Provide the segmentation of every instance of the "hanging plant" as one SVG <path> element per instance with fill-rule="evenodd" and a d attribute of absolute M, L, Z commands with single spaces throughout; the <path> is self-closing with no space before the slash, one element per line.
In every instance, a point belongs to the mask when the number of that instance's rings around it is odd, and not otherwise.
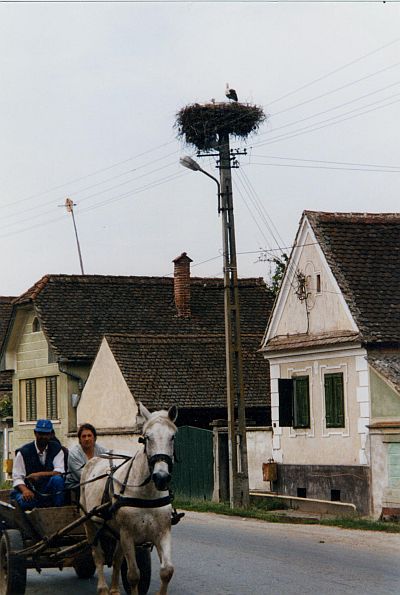
<path fill-rule="evenodd" d="M 192 104 L 183 108 L 177 113 L 175 127 L 178 132 L 178 138 L 184 139 L 187 144 L 193 145 L 199 150 L 217 149 L 219 137 L 226 134 L 243 139 L 248 137 L 251 133 L 255 133 L 266 118 L 264 111 L 260 106 L 238 103 L 227 103 Z"/>

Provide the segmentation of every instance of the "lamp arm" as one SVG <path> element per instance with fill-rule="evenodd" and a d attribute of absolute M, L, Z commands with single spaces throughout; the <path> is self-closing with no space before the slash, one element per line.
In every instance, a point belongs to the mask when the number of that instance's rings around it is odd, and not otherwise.
<path fill-rule="evenodd" d="M 220 201 L 221 203 L 221 190 L 220 183 L 216 178 L 206 171 L 202 169 L 197 170 L 200 171 L 208 177 L 215 181 L 216 185 L 217 183 L 218 193 L 218 214 L 220 214 L 221 210 Z"/>

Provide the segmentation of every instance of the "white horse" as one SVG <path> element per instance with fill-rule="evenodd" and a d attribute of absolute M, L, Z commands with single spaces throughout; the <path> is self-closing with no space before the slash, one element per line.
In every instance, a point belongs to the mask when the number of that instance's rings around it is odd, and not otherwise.
<path fill-rule="evenodd" d="M 127 579 L 131 588 L 131 595 L 138 595 L 138 587 L 140 575 L 135 556 L 135 545 L 150 543 L 155 545 L 160 561 L 160 571 L 161 585 L 158 595 L 166 595 L 169 583 L 174 571 L 171 560 L 171 507 L 168 486 L 171 476 L 174 452 L 174 437 L 177 429 L 174 423 L 177 416 L 177 409 L 174 405 L 168 411 L 162 410 L 151 413 L 139 402 L 139 419 L 144 420 L 142 431 L 144 436 L 138 440 L 143 444 L 132 458 L 118 467 L 116 471 L 111 471 L 109 461 L 96 457 L 89 461 L 82 472 L 81 483 L 95 480 L 82 486 L 80 501 L 84 511 L 88 512 L 101 504 L 105 496 L 111 500 L 110 518 L 106 523 L 114 534 L 119 536 L 113 559 L 112 583 L 109 591 L 106 583 L 103 569 L 105 557 L 98 538 L 99 528 L 105 523 L 101 518 L 95 517 L 85 523 L 87 537 L 92 546 L 93 556 L 98 576 L 97 591 L 99 595 L 119 594 L 119 580 L 121 564 L 125 556 L 127 567 Z"/>

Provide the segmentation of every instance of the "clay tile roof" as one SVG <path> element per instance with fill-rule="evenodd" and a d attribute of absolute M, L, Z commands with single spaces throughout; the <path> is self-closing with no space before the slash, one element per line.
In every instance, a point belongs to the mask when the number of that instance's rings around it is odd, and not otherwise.
<path fill-rule="evenodd" d="M 103 336 L 110 333 L 203 335 L 224 333 L 223 280 L 213 278 L 190 278 L 191 318 L 178 318 L 174 301 L 173 279 L 161 277 L 78 275 L 46 275 L 27 292 L 17 300 L 16 304 L 32 303 L 35 307 L 47 338 L 57 356 L 73 360 L 93 360 Z M 267 322 L 272 303 L 272 297 L 261 278 L 239 279 L 242 333 L 253 334 L 261 338 Z"/>
<path fill-rule="evenodd" d="M 182 408 L 215 407 L 226 408 L 225 339 L 223 334 L 214 336 L 190 335 L 139 336 L 135 335 L 107 335 L 106 339 L 126 381 L 134 397 L 150 407 L 164 408 L 173 403 Z M 269 376 L 269 365 L 257 350 L 260 341 L 254 337 L 244 337 L 242 342 L 244 375 L 244 383 L 246 407 L 265 407 L 270 405 Z"/>
<path fill-rule="evenodd" d="M 10 297 L 0 296 L 0 349 L 2 345 L 7 331 L 12 312 L 13 302 L 15 299 L 14 297 Z"/>
<path fill-rule="evenodd" d="M 310 224 L 335 277 L 366 343 L 400 343 L 400 213 L 333 213 L 306 211 L 304 213 Z"/>
<path fill-rule="evenodd" d="M 271 352 L 292 349 L 301 349 L 333 344 L 344 343 L 356 343 L 360 341 L 360 335 L 351 331 L 335 331 L 331 332 L 316 334 L 306 334 L 278 335 L 269 340 L 267 346 L 262 350 L 266 352 Z"/>

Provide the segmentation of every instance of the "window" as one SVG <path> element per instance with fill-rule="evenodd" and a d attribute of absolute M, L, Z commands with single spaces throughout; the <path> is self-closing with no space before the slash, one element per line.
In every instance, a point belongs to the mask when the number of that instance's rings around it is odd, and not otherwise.
<path fill-rule="evenodd" d="M 310 428 L 310 410 L 309 387 L 309 376 L 299 376 L 289 379 L 278 379 L 279 403 L 279 427 Z"/>
<path fill-rule="evenodd" d="M 310 426 L 309 388 L 309 376 L 303 376 L 293 378 L 294 388 L 293 415 L 293 428 L 309 428 Z"/>
<path fill-rule="evenodd" d="M 324 378 L 325 400 L 326 422 L 326 428 L 343 428 L 345 424 L 344 421 L 344 396 L 343 373 L 333 373 L 331 374 L 325 374 Z"/>
<path fill-rule="evenodd" d="M 33 421 L 37 419 L 37 413 L 36 390 L 36 379 L 29 379 L 25 381 L 25 388 L 26 410 L 26 421 Z"/>
<path fill-rule="evenodd" d="M 57 376 L 52 376 L 50 377 L 46 377 L 46 415 L 47 419 L 57 419 L 58 415 L 57 414 Z"/>
<path fill-rule="evenodd" d="M 38 318 L 36 316 L 33 320 L 32 325 L 32 332 L 34 332 L 35 333 L 40 331 L 41 329 L 40 322 Z"/>
<path fill-rule="evenodd" d="M 316 292 L 317 294 L 321 293 L 321 276 L 322 275 L 318 274 L 316 276 Z"/>

